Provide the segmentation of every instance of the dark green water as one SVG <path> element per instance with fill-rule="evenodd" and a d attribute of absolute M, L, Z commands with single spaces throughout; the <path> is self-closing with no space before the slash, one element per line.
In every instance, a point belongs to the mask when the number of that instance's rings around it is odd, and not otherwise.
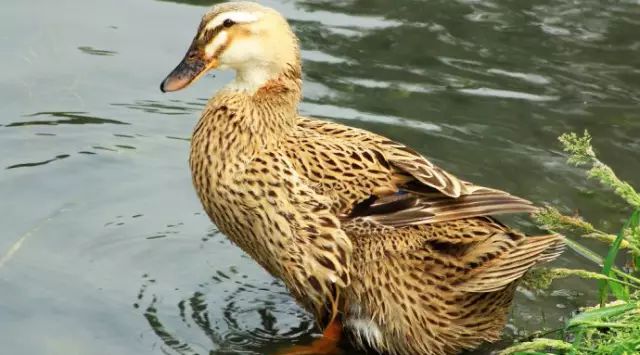
<path fill-rule="evenodd" d="M 288 343 L 309 340 L 315 333 L 312 320 L 297 307 L 282 287 L 227 241 L 204 216 L 192 188 L 187 162 L 188 138 L 204 101 L 232 77 L 230 72 L 206 77 L 188 90 L 167 96 L 159 92 L 158 85 L 183 54 L 209 1 L 161 1 L 32 0 L 3 2 L 0 7 L 0 227 L 0 354 L 154 354 L 263 353 Z M 577 210 L 600 227 L 613 232 L 625 217 L 623 202 L 583 178 L 583 170 L 566 166 L 555 137 L 564 132 L 590 130 L 599 153 L 624 178 L 640 187 L 640 4 L 636 1 L 327 1 L 264 1 L 285 13 L 302 40 L 305 76 L 304 114 L 319 116 L 379 132 L 411 145 L 448 170 L 474 182 L 507 190 L 538 203 L 550 203 L 568 212 Z M 594 302 L 593 283 L 573 279 L 555 283 L 551 291 L 535 294 L 520 291 L 502 344 L 477 351 L 485 354 L 529 330 L 557 326 L 577 307 Z M 592 266 L 569 250 L 556 264 L 569 267 Z M 522 228 L 530 227 L 523 217 L 517 221 Z"/>

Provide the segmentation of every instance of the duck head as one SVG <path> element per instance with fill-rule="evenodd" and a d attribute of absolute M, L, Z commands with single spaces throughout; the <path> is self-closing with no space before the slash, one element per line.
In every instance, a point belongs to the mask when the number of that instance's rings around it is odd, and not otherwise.
<path fill-rule="evenodd" d="M 231 69 L 236 71 L 236 78 L 230 85 L 234 90 L 255 91 L 271 79 L 275 78 L 293 65 L 299 68 L 299 52 L 296 38 L 284 17 L 274 10 L 252 2 L 230 2 L 216 5 L 204 15 L 194 38 L 185 56 L 175 69 L 171 72 L 161 84 L 160 89 L 164 92 L 176 91 L 185 88 L 209 71 L 215 69 Z"/>

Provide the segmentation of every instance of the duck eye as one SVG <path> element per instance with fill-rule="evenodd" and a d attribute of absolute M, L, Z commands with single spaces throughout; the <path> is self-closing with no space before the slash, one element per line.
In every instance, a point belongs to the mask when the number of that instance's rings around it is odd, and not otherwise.
<path fill-rule="evenodd" d="M 230 19 L 225 19 L 223 23 L 223 26 L 228 28 L 234 25 L 236 23 L 232 20 Z"/>

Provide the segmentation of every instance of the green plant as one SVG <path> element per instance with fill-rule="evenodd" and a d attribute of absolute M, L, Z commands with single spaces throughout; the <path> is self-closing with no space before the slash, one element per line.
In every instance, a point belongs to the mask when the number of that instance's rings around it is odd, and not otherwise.
<path fill-rule="evenodd" d="M 567 238 L 567 245 L 602 268 L 600 273 L 577 269 L 541 269 L 532 271 L 524 284 L 536 288 L 545 288 L 556 278 L 574 276 L 597 280 L 599 291 L 599 305 L 584 310 L 566 322 L 565 327 L 545 334 L 558 339 L 540 338 L 514 345 L 502 351 L 502 355 L 513 354 L 636 354 L 640 353 L 640 280 L 637 276 L 640 271 L 640 196 L 631 185 L 619 179 L 611 168 L 598 159 L 591 145 L 591 136 L 586 131 L 582 137 L 573 133 L 565 134 L 558 138 L 569 155 L 568 162 L 576 166 L 588 166 L 587 176 L 600 182 L 628 203 L 632 214 L 616 236 L 600 230 L 578 216 L 566 216 L 553 207 L 545 207 L 534 216 L 539 225 L 551 231 L 599 240 L 609 244 L 609 250 L 605 256 L 601 256 L 575 241 Z M 620 250 L 628 251 L 632 259 L 632 266 L 623 270 L 617 267 L 615 263 Z"/>

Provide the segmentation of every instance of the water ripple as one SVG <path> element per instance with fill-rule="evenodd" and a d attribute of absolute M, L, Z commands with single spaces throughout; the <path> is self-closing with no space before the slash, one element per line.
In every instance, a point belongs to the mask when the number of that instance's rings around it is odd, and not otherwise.
<path fill-rule="evenodd" d="M 487 71 L 489 73 L 501 75 L 509 77 L 514 78 L 520 79 L 527 82 L 535 84 L 543 85 L 550 84 L 551 80 L 541 75 L 528 73 L 514 72 L 504 70 L 495 68 L 492 68 Z"/>
<path fill-rule="evenodd" d="M 459 92 L 471 95 L 479 96 L 492 97 L 503 98 L 518 99 L 532 101 L 555 101 L 559 99 L 558 97 L 554 96 L 539 95 L 521 92 L 488 88 L 482 87 L 483 88 L 465 89 L 458 89 Z"/>
<path fill-rule="evenodd" d="M 92 55 L 101 56 L 112 56 L 116 54 L 117 54 L 117 52 L 109 50 L 97 49 L 90 46 L 81 46 L 77 48 L 84 53 Z"/>
<path fill-rule="evenodd" d="M 128 125 L 129 123 L 117 120 L 98 117 L 89 115 L 85 112 L 40 112 L 24 116 L 29 117 L 48 116 L 56 118 L 61 118 L 63 119 L 40 120 L 22 121 L 10 123 L 5 126 L 7 127 L 32 126 L 43 125 L 53 125 L 76 124 L 111 124 Z"/>
<path fill-rule="evenodd" d="M 26 163 L 22 163 L 8 166 L 6 169 L 12 169 L 19 168 L 32 167 L 44 165 L 55 161 L 65 159 L 69 157 L 71 155 L 66 154 L 62 154 L 54 157 L 54 158 L 42 161 Z"/>
<path fill-rule="evenodd" d="M 428 132 L 439 131 L 443 130 L 439 125 L 405 118 L 386 115 L 379 115 L 368 113 L 360 112 L 356 110 L 348 108 L 305 101 L 303 106 L 306 111 L 315 116 L 335 119 L 340 120 L 352 120 L 385 124 L 388 125 L 408 127 Z"/>
<path fill-rule="evenodd" d="M 200 111 L 208 99 L 201 99 L 203 100 L 189 102 L 177 100 L 158 101 L 152 100 L 140 100 L 133 103 L 113 103 L 112 106 L 120 107 L 124 107 L 129 109 L 142 111 L 148 113 L 167 115 L 184 115 Z"/>

